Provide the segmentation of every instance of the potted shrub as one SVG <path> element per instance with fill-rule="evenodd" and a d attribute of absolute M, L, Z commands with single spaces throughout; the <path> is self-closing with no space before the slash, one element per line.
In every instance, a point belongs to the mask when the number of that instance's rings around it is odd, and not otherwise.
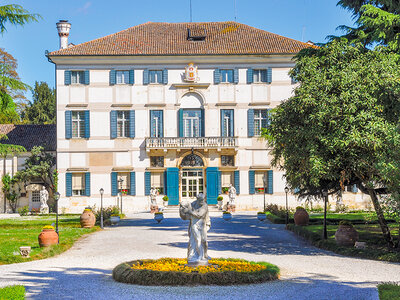
<path fill-rule="evenodd" d="M 163 212 L 156 212 L 154 215 L 154 219 L 159 223 L 163 220 L 164 216 L 163 218 Z"/>
<path fill-rule="evenodd" d="M 40 247 L 47 247 L 58 243 L 58 235 L 55 231 L 54 227 L 49 225 L 47 225 L 42 228 L 42 232 L 39 234 L 38 239 Z"/>
<path fill-rule="evenodd" d="M 295 224 L 299 226 L 303 226 L 308 225 L 309 219 L 309 215 L 305 209 L 303 207 L 299 206 L 297 208 L 296 206 L 296 211 L 294 214 L 294 220 Z"/>
<path fill-rule="evenodd" d="M 168 206 L 168 203 L 169 199 L 167 195 L 165 195 L 165 197 L 164 195 L 162 199 L 163 201 L 163 205 L 164 207 Z"/>
<path fill-rule="evenodd" d="M 222 209 L 223 203 L 223 197 L 222 196 L 218 196 L 217 199 L 218 203 L 218 207 L 221 209 Z"/>
<path fill-rule="evenodd" d="M 111 224 L 113 224 L 114 225 L 119 223 L 120 221 L 120 215 L 118 214 L 113 214 L 110 216 L 110 220 Z"/>
<path fill-rule="evenodd" d="M 82 228 L 91 228 L 95 225 L 96 219 L 96 218 L 94 214 L 90 208 L 85 208 L 83 212 L 80 217 L 80 223 Z"/>
<path fill-rule="evenodd" d="M 232 214 L 230 212 L 226 211 L 224 211 L 223 214 L 223 219 L 226 221 L 230 221 L 232 218 Z"/>
<path fill-rule="evenodd" d="M 335 238 L 337 245 L 344 246 L 348 246 L 353 247 L 358 240 L 359 236 L 357 231 L 353 226 L 351 222 L 343 220 L 339 222 L 339 226 L 336 232 L 335 233 Z"/>
<path fill-rule="evenodd" d="M 267 217 L 265 212 L 258 212 L 257 215 L 257 217 L 259 221 L 262 221 L 266 220 Z"/>

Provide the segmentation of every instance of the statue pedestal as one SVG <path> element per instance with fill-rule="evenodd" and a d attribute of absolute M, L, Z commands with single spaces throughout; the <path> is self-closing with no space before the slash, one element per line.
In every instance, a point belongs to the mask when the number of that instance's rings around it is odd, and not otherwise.
<path fill-rule="evenodd" d="M 228 204 L 227 207 L 227 211 L 230 212 L 235 212 L 236 207 L 235 204 Z"/>
<path fill-rule="evenodd" d="M 206 266 L 210 265 L 208 261 L 208 260 L 206 261 L 201 261 L 189 262 L 186 264 L 184 265 L 186 266 L 194 268 L 200 266 Z"/>
<path fill-rule="evenodd" d="M 153 213 L 159 212 L 159 210 L 158 205 L 151 205 L 150 208 L 150 212 Z"/>

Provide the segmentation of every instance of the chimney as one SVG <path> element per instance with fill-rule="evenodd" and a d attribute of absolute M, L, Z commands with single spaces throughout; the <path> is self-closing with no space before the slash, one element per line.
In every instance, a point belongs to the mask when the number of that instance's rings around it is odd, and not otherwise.
<path fill-rule="evenodd" d="M 68 40 L 69 32 L 71 27 L 71 23 L 70 23 L 66 20 L 61 20 L 57 23 L 56 24 L 57 28 L 59 37 L 60 37 L 60 49 L 64 49 L 68 47 Z"/>

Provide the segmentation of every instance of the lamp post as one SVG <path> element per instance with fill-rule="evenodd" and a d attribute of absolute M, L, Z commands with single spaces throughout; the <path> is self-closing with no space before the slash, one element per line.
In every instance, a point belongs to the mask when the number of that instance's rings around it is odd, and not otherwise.
<path fill-rule="evenodd" d="M 59 244 L 59 239 L 58 222 L 58 202 L 60 197 L 60 193 L 59 192 L 55 192 L 57 193 L 54 193 L 54 198 L 56 206 L 56 232 L 58 236 L 58 242 Z"/>
<path fill-rule="evenodd" d="M 101 208 L 100 221 L 100 225 L 101 229 L 104 229 L 103 222 L 103 199 L 104 189 L 102 188 L 98 191 L 100 191 L 101 199 Z"/>
<path fill-rule="evenodd" d="M 324 239 L 327 239 L 327 224 L 326 220 L 327 212 L 328 193 L 325 189 L 322 193 L 323 194 L 324 202 L 324 223 L 323 235 Z"/>
<path fill-rule="evenodd" d="M 264 190 L 264 194 L 263 198 L 264 202 L 264 210 L 263 210 L 265 213 L 266 209 L 265 194 L 266 194 L 267 178 L 266 174 L 265 172 L 263 178 Z"/>
<path fill-rule="evenodd" d="M 285 228 L 287 229 L 289 220 L 288 205 L 288 195 L 289 189 L 286 185 L 284 189 L 286 196 L 286 215 L 285 226 L 286 224 Z"/>
<path fill-rule="evenodd" d="M 122 184 L 124 180 L 121 178 L 117 181 L 120 183 L 120 203 L 121 201 L 120 205 L 121 215 L 122 213 L 122 196 L 123 198 L 122 194 L 123 196 L 122 189 Z"/>

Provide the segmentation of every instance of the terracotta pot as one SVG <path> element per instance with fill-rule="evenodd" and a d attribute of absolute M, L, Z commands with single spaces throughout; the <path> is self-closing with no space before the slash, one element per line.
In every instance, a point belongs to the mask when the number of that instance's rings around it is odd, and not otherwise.
<path fill-rule="evenodd" d="M 347 225 L 339 225 L 339 227 L 336 232 L 335 234 L 335 238 L 337 245 L 344 246 L 348 246 L 353 247 L 358 240 L 359 236 L 357 231 L 354 227 Z"/>
<path fill-rule="evenodd" d="M 58 235 L 55 231 L 54 229 L 43 229 L 41 233 L 39 234 L 38 239 L 40 247 L 47 247 L 58 243 Z"/>
<path fill-rule="evenodd" d="M 294 217 L 295 225 L 302 226 L 308 225 L 309 219 L 309 215 L 305 209 L 297 209 L 294 215 Z"/>
<path fill-rule="evenodd" d="M 86 228 L 92 228 L 95 224 L 96 220 L 95 216 L 92 211 L 88 210 L 85 210 L 80 217 L 80 221 L 81 227 Z"/>

